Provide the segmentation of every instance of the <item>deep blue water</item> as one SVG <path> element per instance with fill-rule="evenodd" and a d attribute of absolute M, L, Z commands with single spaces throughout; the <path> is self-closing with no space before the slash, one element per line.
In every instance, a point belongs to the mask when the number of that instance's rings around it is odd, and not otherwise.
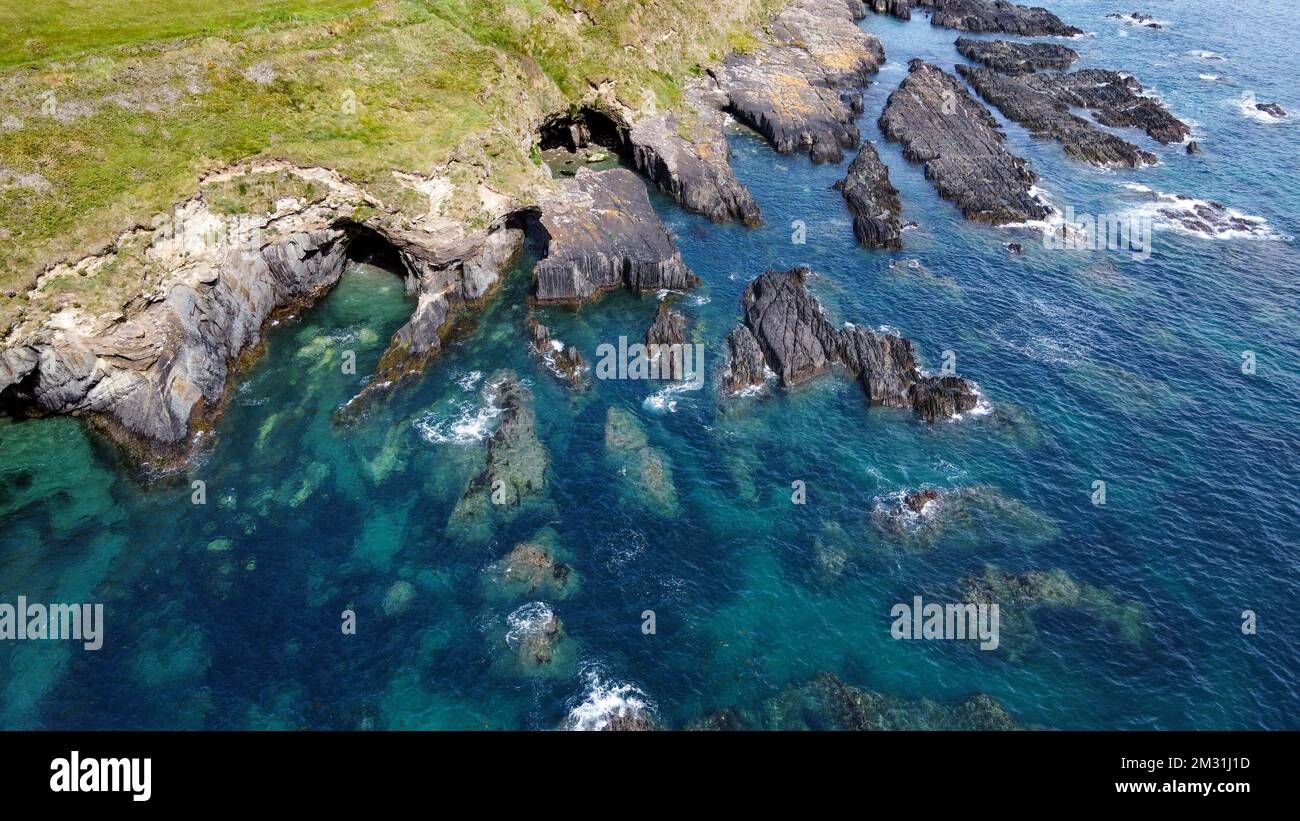
<path fill-rule="evenodd" d="M 242 380 L 203 457 L 183 483 L 146 486 L 132 480 L 114 453 L 71 418 L 0 424 L 0 599 L 105 603 L 105 648 L 92 653 L 66 642 L 0 644 L 0 727 L 553 728 L 600 696 L 650 702 L 662 724 L 679 727 L 726 706 L 758 713 L 764 700 L 822 670 L 891 695 L 950 698 L 987 691 L 1025 723 L 1062 728 L 1300 727 L 1300 557 L 1299 383 L 1300 330 L 1298 121 L 1266 123 L 1242 113 L 1244 91 L 1298 113 L 1295 10 L 1276 0 L 1224 15 L 1187 0 L 1147 4 L 1167 28 L 1154 32 L 1103 19 L 1132 4 L 1054 0 L 1052 10 L 1096 35 L 1071 41 L 1084 66 L 1130 71 L 1194 128 L 1205 153 L 1192 157 L 1127 130 L 1125 137 L 1160 155 L 1159 167 L 1120 172 L 1097 171 L 1007 123 L 1010 150 L 1030 160 L 1053 203 L 1096 215 L 1136 207 L 1125 182 L 1216 201 L 1268 221 L 1270 239 L 1215 239 L 1158 228 L 1148 261 L 1121 252 L 1047 251 L 1033 231 L 967 225 L 874 124 L 913 55 L 952 67 L 956 32 L 871 15 L 862 25 L 882 38 L 889 59 L 869 93 L 861 127 L 889 166 L 913 229 L 900 253 L 858 249 L 841 195 L 830 188 L 845 169 L 778 155 L 740 128 L 732 136 L 735 169 L 763 207 L 764 227 L 716 226 L 652 195 L 702 287 L 679 299 L 712 377 L 746 282 L 768 267 L 812 266 L 816 294 L 837 319 L 903 331 L 932 370 L 951 349 L 961 373 L 976 380 L 994 412 L 927 427 L 903 413 L 867 408 L 857 386 L 834 375 L 790 392 L 775 390 L 722 411 L 713 388 L 649 398 L 663 385 L 602 380 L 576 399 L 526 352 L 522 328 L 529 259 L 522 260 L 501 295 L 420 379 L 402 387 L 355 428 L 332 425 L 332 412 L 354 394 L 411 308 L 394 274 L 357 265 L 321 304 L 270 333 L 268 354 Z M 987 564 L 1018 570 L 1058 568 L 1141 606 L 1146 637 L 1130 642 L 1114 625 L 1070 609 L 1044 615 L 1036 645 L 1016 659 L 941 642 L 891 640 L 890 606 L 940 592 Z M 530 382 L 551 464 L 550 510 L 520 518 L 484 545 L 457 541 L 445 531 L 450 510 L 483 458 L 489 374 L 508 366 Z M 571 638 L 548 676 L 524 676 L 512 667 L 504 638 L 517 602 L 493 589 L 487 567 L 542 526 L 551 526 L 581 586 L 553 607 Z M 923 555 L 897 550 L 872 527 L 872 511 L 900 489 L 980 485 L 1023 505 L 1020 516 L 950 529 Z M 682 509 L 669 519 L 639 510 L 603 455 L 608 406 L 634 411 L 670 462 Z M 618 293 L 580 311 L 539 311 L 556 336 L 593 358 L 598 343 L 642 336 L 657 302 Z M 838 578 L 819 569 L 813 542 L 829 528 L 843 533 L 854 557 Z M 192 479 L 207 482 L 208 505 L 190 504 Z M 357 376 L 340 372 L 342 350 L 358 352 Z M 343 610 L 357 612 L 357 636 L 341 634 Z M 791 504 L 791 482 L 806 482 L 807 505 Z M 1241 633 L 1245 609 L 1257 613 L 1258 635 Z M 1107 482 L 1107 504 L 1092 505 L 1093 481 Z M 1257 373 L 1241 373 L 1242 351 L 1256 352 Z M 656 611 L 657 634 L 640 631 L 645 609 Z M 791 243 L 793 220 L 806 223 L 807 243 Z M 395 603 L 397 581 L 412 585 L 408 604 Z M 1008 255 L 1006 241 L 1023 242 L 1025 256 Z"/>

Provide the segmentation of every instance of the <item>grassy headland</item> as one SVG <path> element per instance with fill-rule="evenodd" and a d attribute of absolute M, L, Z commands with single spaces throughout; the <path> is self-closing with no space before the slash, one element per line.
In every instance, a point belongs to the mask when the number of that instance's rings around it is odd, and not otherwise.
<path fill-rule="evenodd" d="M 571 107 L 601 83 L 612 83 L 619 99 L 637 109 L 672 107 L 689 75 L 735 49 L 753 48 L 755 32 L 781 0 L 481 0 L 165 0 L 150 4 L 113 0 L 0 1 L 0 332 L 73 301 L 91 312 L 118 309 L 138 292 L 145 275 L 134 248 L 121 248 L 89 281 L 62 283 L 28 294 L 48 265 L 104 250 L 121 232 L 150 222 L 197 191 L 202 174 L 248 158 L 271 158 L 335 169 L 397 210 L 427 211 L 429 199 L 393 172 L 441 176 L 454 186 L 442 210 L 471 224 L 482 218 L 481 181 L 509 198 L 541 179 L 531 155 L 531 127 L 542 114 Z M 280 192 L 273 179 L 205 194 L 228 210 L 264 209 L 278 196 L 302 195 L 294 179 Z"/>

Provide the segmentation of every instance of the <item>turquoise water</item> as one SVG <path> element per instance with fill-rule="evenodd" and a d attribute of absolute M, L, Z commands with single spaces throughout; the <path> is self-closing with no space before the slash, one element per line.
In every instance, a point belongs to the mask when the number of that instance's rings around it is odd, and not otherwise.
<path fill-rule="evenodd" d="M 355 265 L 326 300 L 271 332 L 266 356 L 244 377 L 199 461 L 181 482 L 143 485 L 76 419 L 0 424 L 0 599 L 105 603 L 105 648 L 89 653 L 68 642 L 0 644 L 0 727 L 555 728 L 594 702 L 636 699 L 653 705 L 659 723 L 679 728 L 726 706 L 758 713 L 764 700 L 822 670 L 888 694 L 949 698 L 987 691 L 1025 723 L 1062 728 L 1299 727 L 1300 488 L 1297 371 L 1300 355 L 1298 128 L 1246 118 L 1239 106 L 1244 90 L 1298 113 L 1295 15 L 1282 0 L 1253 5 L 1236 20 L 1181 0 L 1146 9 L 1170 25 L 1154 32 L 1103 19 L 1128 5 L 1058 0 L 1051 8 L 1097 36 L 1073 41 L 1081 65 L 1129 70 L 1190 122 L 1205 152 L 1193 158 L 1128 131 L 1127 138 L 1160 154 L 1162 165 L 1137 171 L 1099 172 L 1008 123 L 1010 149 L 1030 159 L 1053 203 L 1096 215 L 1135 207 L 1124 182 L 1217 201 L 1267 220 L 1274 239 L 1214 239 L 1158 229 L 1149 261 L 1118 252 L 1046 251 L 1035 233 L 966 224 L 874 126 L 881 107 L 915 55 L 952 67 L 954 32 L 872 15 L 862 25 L 882 37 L 889 60 L 869 92 L 861 130 L 876 143 L 913 222 L 901 253 L 857 249 L 847 210 L 832 185 L 845 169 L 777 155 L 749 132 L 733 133 L 734 167 L 763 207 L 765 227 L 717 226 L 652 197 L 703 286 L 679 299 L 712 376 L 746 282 L 767 267 L 813 266 L 816 294 L 837 319 L 902 330 L 933 370 L 950 349 L 961 373 L 976 380 L 994 412 L 927 428 L 903 413 L 866 408 L 858 386 L 834 377 L 721 408 L 713 390 L 664 394 L 647 382 L 596 381 L 589 393 L 573 396 L 524 350 L 528 258 L 492 304 L 427 371 L 350 428 L 333 424 L 333 411 L 355 393 L 412 307 L 393 273 Z M 946 643 L 891 640 L 890 606 L 943 592 L 989 563 L 1014 570 L 1058 568 L 1141 606 L 1141 640 L 1075 609 L 1045 614 L 1036 645 L 1016 658 Z M 551 463 L 550 507 L 518 518 L 485 545 L 457 541 L 445 531 L 450 510 L 483 459 L 490 374 L 507 366 L 529 381 Z M 491 585 L 489 565 L 547 525 L 580 583 L 555 609 L 570 639 L 547 676 L 520 675 L 504 639 L 518 606 Z M 923 550 L 905 550 L 872 525 L 873 510 L 899 491 L 923 485 L 991 487 L 1016 513 L 951 525 Z M 606 408 L 632 410 L 671 465 L 681 512 L 668 519 L 638 509 L 603 454 Z M 657 302 L 620 293 L 579 311 L 539 310 L 554 335 L 594 359 L 597 344 L 642 336 Z M 817 562 L 815 539 L 844 543 L 849 560 L 837 576 Z M 191 505 L 191 480 L 207 483 L 207 505 Z M 1258 635 L 1241 634 L 1244 609 L 1258 614 Z M 1256 352 L 1258 373 L 1241 373 L 1241 351 Z M 339 630 L 345 609 L 357 613 L 356 636 Z M 1107 482 L 1107 504 L 1092 505 L 1093 481 Z M 339 368 L 344 350 L 357 352 L 356 376 Z M 791 504 L 793 481 L 806 482 L 807 504 Z M 642 611 L 655 610 L 657 633 L 642 634 Z M 806 223 L 807 244 L 791 243 L 792 221 Z M 1026 255 L 1009 256 L 1006 241 L 1023 242 Z"/>

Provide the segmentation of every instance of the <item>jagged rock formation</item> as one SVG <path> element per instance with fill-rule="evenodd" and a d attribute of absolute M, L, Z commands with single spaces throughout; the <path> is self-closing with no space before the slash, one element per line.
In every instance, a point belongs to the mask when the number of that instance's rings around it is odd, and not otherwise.
<path fill-rule="evenodd" d="M 529 348 L 556 377 L 564 381 L 575 390 L 583 390 L 586 386 L 587 363 L 578 350 L 552 338 L 549 329 L 535 318 L 530 316 L 526 323 L 530 338 Z"/>
<path fill-rule="evenodd" d="M 907 77 L 889 97 L 879 123 L 885 137 L 902 143 L 907 160 L 924 163 L 926 175 L 935 185 L 941 196 L 955 202 L 967 219 L 995 224 L 1040 220 L 1048 215 L 1051 209 L 1030 192 L 1036 177 L 1025 160 L 1009 153 L 1004 146 L 1004 138 L 990 112 L 974 99 L 956 79 L 930 63 L 912 60 Z"/>
<path fill-rule="evenodd" d="M 808 151 L 814 162 L 841 161 L 844 149 L 856 147 L 860 138 L 853 120 L 862 110 L 861 92 L 884 59 L 884 51 L 877 39 L 854 24 L 865 15 L 865 7 L 856 0 L 796 0 L 779 13 L 770 27 L 773 44 L 752 54 L 734 53 L 716 75 L 728 109 L 740 120 L 764 135 L 778 152 Z"/>
<path fill-rule="evenodd" d="M 910 20 L 911 16 L 912 0 L 870 0 L 869 5 L 872 11 L 878 14 L 887 14 L 903 20 Z"/>
<path fill-rule="evenodd" d="M 687 114 L 671 112 L 638 123 L 630 129 L 628 141 L 634 166 L 682 206 L 718 222 L 733 220 L 752 226 L 761 222 L 760 211 L 750 192 L 737 179 L 729 163 L 730 149 L 723 130 L 724 114 L 705 100 L 697 85 L 686 90 Z"/>
<path fill-rule="evenodd" d="M 1130 126 L 1142 128 L 1157 141 L 1164 143 L 1183 141 L 1190 133 L 1190 127 L 1173 117 L 1157 100 L 1138 95 L 1142 88 L 1135 79 L 1112 71 L 1089 69 L 1062 75 L 1042 74 L 1014 77 L 987 69 L 958 66 L 957 70 L 980 94 L 1010 119 L 1023 125 L 1036 135 L 1058 140 L 1070 156 L 1104 167 L 1137 167 L 1156 163 L 1155 155 L 1097 127 L 1088 121 L 1071 113 L 1071 108 L 1082 107 L 1091 110 L 1098 121 L 1113 127 Z"/>
<path fill-rule="evenodd" d="M 1064 71 L 1079 58 L 1077 52 L 1063 45 L 1048 43 L 1019 43 L 1003 40 L 985 40 L 960 37 L 954 43 L 960 54 L 989 68 L 1005 74 L 1023 74 L 1043 70 Z"/>
<path fill-rule="evenodd" d="M 849 166 L 845 179 L 837 184 L 854 216 L 854 231 L 859 243 L 867 248 L 902 248 L 900 221 L 901 205 L 897 191 L 890 182 L 888 169 L 881 160 L 874 146 L 869 142 L 864 142 L 858 154 Z"/>
<path fill-rule="evenodd" d="M 986 99 L 1010 119 L 1028 128 L 1035 136 L 1056 139 L 1070 156 L 1103 167 L 1123 167 L 1134 168 L 1157 163 L 1157 156 L 1113 134 L 1101 130 L 1088 121 L 1071 113 L 1067 106 L 1058 102 L 1050 93 L 1045 93 L 1021 79 L 985 69 L 971 69 L 965 66 L 957 66 L 958 72 Z"/>
<path fill-rule="evenodd" d="M 726 339 L 727 348 L 722 379 L 722 389 L 725 394 L 734 395 L 761 385 L 765 382 L 767 365 L 763 352 L 752 332 L 743 323 L 731 331 Z"/>
<path fill-rule="evenodd" d="M 431 359 L 439 353 L 458 309 L 479 305 L 495 290 L 504 274 L 512 266 L 524 244 L 524 232 L 499 221 L 477 244 L 467 243 L 455 246 L 450 254 L 414 256 L 398 234 L 393 239 L 407 270 L 406 291 L 415 295 L 417 302 L 411 317 L 393 336 L 376 369 L 376 373 L 363 389 L 340 410 L 338 417 L 345 420 L 356 417 L 375 399 L 406 377 L 419 374 Z"/>
<path fill-rule="evenodd" d="M 549 459 L 547 450 L 537 436 L 531 393 L 512 371 L 500 371 L 492 375 L 490 382 L 496 388 L 495 403 L 501 412 L 499 425 L 487 441 L 486 462 L 479 474 L 470 481 L 453 511 L 451 518 L 453 525 L 471 526 L 493 518 L 509 519 L 516 515 L 526 501 L 540 497 L 546 489 L 546 475 Z"/>
<path fill-rule="evenodd" d="M 671 346 L 680 346 L 686 343 L 686 318 L 681 312 L 671 308 L 667 302 L 660 302 L 653 320 L 645 335 L 645 342 L 650 360 L 661 362 L 658 372 L 668 378 L 679 380 L 685 378 L 686 363 L 683 356 L 673 356 Z"/>
<path fill-rule="evenodd" d="M 573 179 L 566 182 L 563 193 L 542 203 L 535 227 L 545 243 L 545 256 L 534 268 L 534 298 L 540 303 L 581 303 L 591 301 L 614 289 L 626 287 L 638 293 L 662 289 L 683 290 L 695 286 L 697 279 L 684 262 L 650 203 L 643 182 L 632 172 L 618 168 L 600 172 L 581 169 Z"/>
<path fill-rule="evenodd" d="M 783 272 L 769 271 L 751 281 L 742 298 L 743 324 L 761 351 L 765 363 L 786 386 L 797 385 L 824 373 L 833 365 L 841 365 L 861 383 L 870 404 L 910 410 L 929 422 L 969 410 L 977 405 L 978 393 L 973 383 L 955 376 L 936 377 L 919 371 L 912 343 L 900 336 L 879 334 L 854 325 L 836 329 L 806 286 L 806 279 L 812 272 L 805 267 Z M 732 374 L 751 373 L 754 363 L 743 360 L 726 364 Z M 736 342 L 743 354 L 747 345 L 742 334 Z M 744 384 L 738 376 L 731 384 Z"/>
<path fill-rule="evenodd" d="M 998 32 L 1028 36 L 1061 36 L 1068 37 L 1083 34 L 1083 30 L 1063 22 L 1055 14 L 1041 7 L 1027 7 L 1000 0 L 917 0 L 917 5 L 931 9 L 931 25 L 973 32 Z"/>
<path fill-rule="evenodd" d="M 629 490 L 627 495 L 644 507 L 665 516 L 677 515 L 678 499 L 670 464 L 665 456 L 650 444 L 640 421 L 633 414 L 612 405 L 607 412 L 605 431 L 606 456 L 612 467 L 624 478 Z"/>

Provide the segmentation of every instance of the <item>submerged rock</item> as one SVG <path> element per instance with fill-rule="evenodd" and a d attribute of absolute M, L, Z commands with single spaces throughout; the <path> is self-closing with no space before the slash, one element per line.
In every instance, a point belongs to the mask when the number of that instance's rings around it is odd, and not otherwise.
<path fill-rule="evenodd" d="M 986 565 L 982 575 L 966 577 L 959 582 L 960 600 L 965 603 L 997 604 L 999 608 L 1001 640 L 1000 646 L 1012 659 L 1017 658 L 1036 643 L 1038 634 L 1034 619 L 1039 611 L 1048 608 L 1076 610 L 1116 630 L 1124 639 L 1133 644 L 1140 644 L 1149 637 L 1149 616 L 1145 608 L 1112 588 L 1100 588 L 1075 579 L 1064 569 L 1034 570 L 1017 573 Z"/>
<path fill-rule="evenodd" d="M 607 413 L 605 431 L 605 447 L 607 457 L 629 486 L 631 495 L 640 505 L 664 516 L 674 516 L 678 511 L 678 500 L 670 463 L 659 450 L 651 446 L 640 422 L 633 414 L 616 407 L 610 407 Z"/>
<path fill-rule="evenodd" d="M 637 293 L 663 289 L 684 290 L 694 286 L 698 280 L 682 260 L 678 250 L 651 205 L 643 182 L 632 172 L 618 167 L 597 173 L 583 167 L 564 187 L 562 193 L 543 204 L 535 226 L 545 244 L 545 256 L 534 267 L 534 297 L 541 303 L 581 303 L 591 301 L 614 289 L 626 287 Z"/>
<path fill-rule="evenodd" d="M 1054 538 L 1058 529 L 1048 520 L 1021 502 L 1007 497 L 992 487 L 976 485 L 949 489 L 928 488 L 892 494 L 879 500 L 871 513 L 872 523 L 886 551 L 919 554 L 931 552 L 940 546 L 962 549 L 1010 540 L 1019 543 L 1038 543 Z"/>
<path fill-rule="evenodd" d="M 1044 8 L 1023 6 L 1001 0 L 917 0 L 917 5 L 931 10 L 931 24 L 964 31 L 977 32 L 998 32 L 1028 36 L 1055 36 L 1070 37 L 1084 34 L 1083 30 L 1063 22 L 1056 15 Z"/>
<path fill-rule="evenodd" d="M 1037 136 L 1052 138 L 1060 142 L 1070 156 L 1104 167 L 1137 167 L 1156 163 L 1155 155 L 1097 127 L 1087 120 L 1070 113 L 1073 108 L 1087 108 L 1103 124 L 1114 127 L 1132 126 L 1141 128 L 1161 143 L 1181 142 L 1190 134 L 1190 127 L 1175 118 L 1155 99 L 1139 95 L 1143 88 L 1134 78 L 1107 70 L 1089 69 L 1062 75 L 1047 74 L 1013 77 L 987 69 L 958 66 L 957 71 L 986 99 L 1010 119 L 1026 127 Z"/>
<path fill-rule="evenodd" d="M 565 675 L 572 659 L 572 647 L 561 621 L 549 606 L 543 602 L 537 601 L 521 606 L 507 617 L 508 630 L 505 641 L 513 656 L 516 671 L 525 675 Z"/>
<path fill-rule="evenodd" d="M 952 702 L 904 698 L 851 686 L 832 673 L 819 673 L 807 682 L 790 688 L 764 705 L 762 728 L 776 730 L 1016 730 L 1025 728 L 998 701 L 985 694 L 978 694 Z"/>
<path fill-rule="evenodd" d="M 526 322 L 530 337 L 530 349 L 554 375 L 565 382 L 576 391 L 586 389 L 588 366 L 585 359 L 577 349 L 552 338 L 548 328 L 531 315 Z"/>
<path fill-rule="evenodd" d="M 501 371 L 491 377 L 491 383 L 496 386 L 495 403 L 501 412 L 499 425 L 487 441 L 486 463 L 478 475 L 469 483 L 453 511 L 451 519 L 452 524 L 476 524 L 492 518 L 513 518 L 526 501 L 540 497 L 545 491 L 549 455 L 537 435 L 531 392 L 524 387 L 512 371 Z"/>
<path fill-rule="evenodd" d="M 879 123 L 886 138 L 902 143 L 907 160 L 924 164 L 927 178 L 933 182 L 942 197 L 955 202 L 967 219 L 995 224 L 1041 220 L 1052 212 L 1032 191 L 1036 177 L 1025 160 L 1009 153 L 1004 146 L 1004 138 L 990 112 L 977 102 L 954 77 L 924 61 L 914 60 L 909 64 L 909 74 L 889 97 Z"/>
<path fill-rule="evenodd" d="M 1107 14 L 1105 18 L 1118 20 L 1130 25 L 1135 25 L 1155 29 L 1163 29 L 1162 24 L 1158 22 L 1154 16 L 1136 12 L 1126 15 L 1115 13 Z"/>
<path fill-rule="evenodd" d="M 498 590 L 513 598 L 541 598 L 556 601 L 569 597 L 577 588 L 577 577 L 571 566 L 559 557 L 556 534 L 548 528 L 534 535 L 529 541 L 517 543 L 508 554 L 490 568 L 490 576 Z"/>
<path fill-rule="evenodd" d="M 403 580 L 398 580 L 391 585 L 385 593 L 382 603 L 382 610 L 385 615 L 396 615 L 407 609 L 415 596 L 415 588 L 410 582 Z"/>
<path fill-rule="evenodd" d="M 854 216 L 854 231 L 859 243 L 867 248 L 902 248 L 900 221 L 901 206 L 897 190 L 890 182 L 888 169 L 881 160 L 874 146 L 869 142 L 864 142 L 853 162 L 849 166 L 845 179 L 837 184 Z"/>
<path fill-rule="evenodd" d="M 876 333 L 854 325 L 836 329 L 807 287 L 806 278 L 813 272 L 803 267 L 784 272 L 769 271 L 750 282 L 742 298 L 743 324 L 759 347 L 765 363 L 785 386 L 797 385 L 823 373 L 833 365 L 841 365 L 861 383 L 870 404 L 911 410 L 929 422 L 975 408 L 979 396 L 973 383 L 955 376 L 938 377 L 921 372 L 917 365 L 911 341 L 898 335 Z M 740 374 L 753 373 L 753 363 L 745 360 L 727 361 L 724 387 L 746 382 Z M 740 356 L 750 357 L 744 335 L 733 332 Z"/>
<path fill-rule="evenodd" d="M 853 120 L 862 110 L 861 92 L 885 58 L 880 42 L 855 24 L 866 14 L 862 3 L 842 0 L 795 0 L 778 13 L 770 26 L 772 44 L 751 54 L 732 53 L 718 74 L 719 86 L 726 99 L 726 107 L 736 118 L 761 133 L 779 153 L 808 152 L 814 162 L 839 162 L 845 149 L 854 148 L 861 139 Z"/>
<path fill-rule="evenodd" d="M 1077 52 L 1063 45 L 1047 43 L 1019 43 L 1003 40 L 987 40 L 959 37 L 954 43 L 960 54 L 993 70 L 1008 74 L 1018 74 L 1031 73 L 1042 69 L 1065 70 L 1078 58 Z"/>

